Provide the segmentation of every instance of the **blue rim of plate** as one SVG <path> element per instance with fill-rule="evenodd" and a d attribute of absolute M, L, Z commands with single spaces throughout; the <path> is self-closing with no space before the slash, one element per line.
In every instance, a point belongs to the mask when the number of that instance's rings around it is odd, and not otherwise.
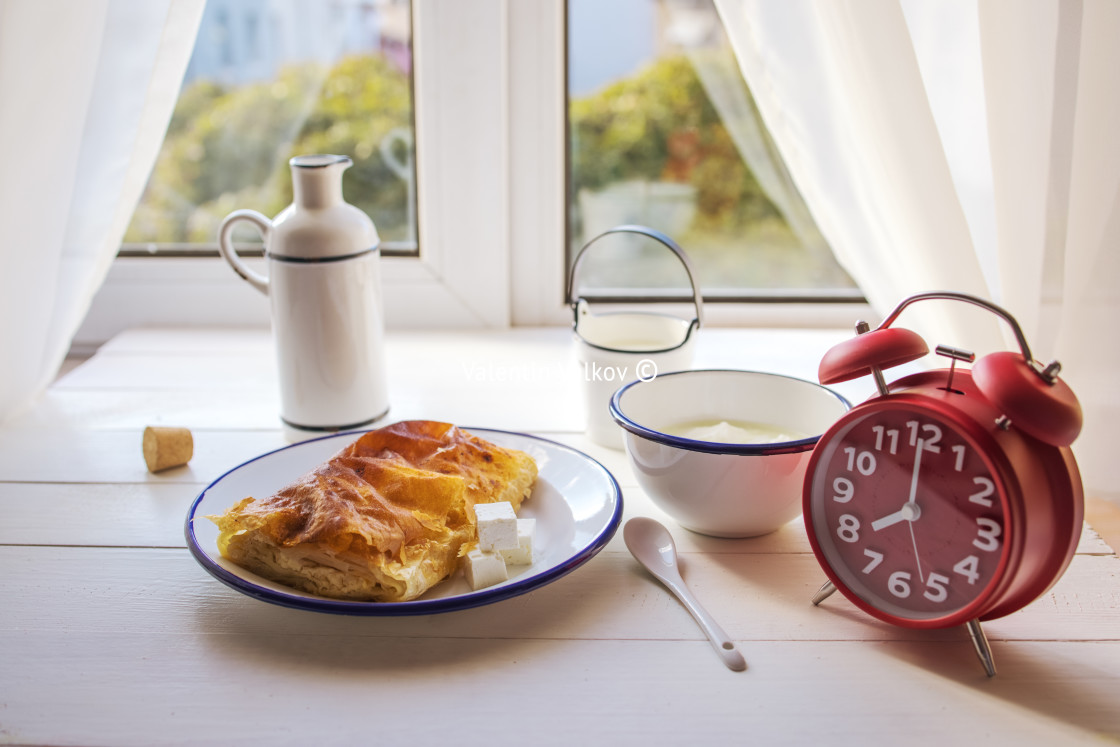
<path fill-rule="evenodd" d="M 646 427 L 636 422 L 622 412 L 621 400 L 629 389 L 673 376 L 703 373 L 728 374 L 746 374 L 784 379 L 809 385 L 830 395 L 839 401 L 844 407 L 845 412 L 851 409 L 850 401 L 832 389 L 810 381 L 787 375 L 760 371 L 732 369 L 690 369 L 659 374 L 653 379 L 645 380 L 639 379 L 619 388 L 612 396 L 608 406 L 610 415 L 617 425 L 630 433 L 653 442 L 685 450 L 706 453 L 732 455 L 772 455 L 805 452 L 814 449 L 822 434 L 789 441 L 760 444 L 727 443 L 706 441 L 676 436 Z"/>
<path fill-rule="evenodd" d="M 336 438 L 361 436 L 366 430 L 335 433 L 287 445 L 259 455 L 228 470 L 205 487 L 192 502 L 185 521 L 185 535 L 188 548 L 195 560 L 218 581 L 252 598 L 290 608 L 335 614 L 362 616 L 405 616 L 435 614 L 474 608 L 516 597 L 546 585 L 570 573 L 599 553 L 612 539 L 620 524 L 623 510 L 622 492 L 612 473 L 598 461 L 575 448 L 531 434 L 487 428 L 476 428 L 463 426 L 462 430 L 484 437 L 487 432 L 530 439 L 575 454 L 598 468 L 607 479 L 615 502 L 614 510 L 604 529 L 584 548 L 565 560 L 540 572 L 504 585 L 449 597 L 403 602 L 370 602 L 335 600 L 286 593 L 258 585 L 216 564 L 207 552 L 200 547 L 193 526 L 197 508 L 208 492 L 233 472 L 261 459 L 314 442 Z"/>

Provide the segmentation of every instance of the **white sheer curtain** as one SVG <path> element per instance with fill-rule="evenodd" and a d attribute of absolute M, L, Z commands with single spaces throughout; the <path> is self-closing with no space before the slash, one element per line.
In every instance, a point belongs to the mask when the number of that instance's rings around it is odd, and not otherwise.
<path fill-rule="evenodd" d="M 1120 362 L 1120 290 L 1120 44 L 1120 4 L 1110 0 L 955 0 L 930 4 L 900 0 L 716 0 L 757 105 L 824 236 L 877 310 L 884 313 L 903 297 L 925 290 L 955 290 L 987 297 L 1006 307 L 1019 320 L 1038 359 L 1060 358 L 1064 376 L 1081 399 L 1086 423 L 1075 449 L 1089 490 L 1116 498 L 1120 462 L 1109 455 L 1111 445 L 1120 441 L 1120 395 L 1114 382 Z M 941 303 L 908 311 L 904 323 L 934 341 L 985 351 L 1007 347 L 999 321 L 969 307 Z"/>
<path fill-rule="evenodd" d="M 205 0 L 84 0 L 77 2 L 6 0 L 0 3 L 0 141 L 5 149 L 0 176 L 0 329 L 0 422 L 28 406 L 53 378 L 97 288 L 103 280 L 145 184 L 163 138 L 191 52 Z"/>
<path fill-rule="evenodd" d="M 732 52 L 709 44 L 712 29 L 707 14 L 697 14 L 695 5 L 688 0 L 670 0 L 662 3 L 661 8 L 677 31 L 674 41 L 683 47 L 709 99 L 725 126 L 739 154 L 765 193 L 782 215 L 793 232 L 812 257 L 820 257 L 822 261 L 831 261 L 832 252 L 824 239 L 769 137 Z"/>

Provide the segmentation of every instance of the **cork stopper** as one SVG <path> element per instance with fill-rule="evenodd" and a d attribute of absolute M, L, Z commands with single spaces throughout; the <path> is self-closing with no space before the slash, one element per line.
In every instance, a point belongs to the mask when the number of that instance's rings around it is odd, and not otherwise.
<path fill-rule="evenodd" d="M 190 430 L 186 428 L 149 426 L 144 429 L 142 446 L 144 458 L 148 469 L 152 473 L 187 464 L 193 455 L 193 439 Z"/>

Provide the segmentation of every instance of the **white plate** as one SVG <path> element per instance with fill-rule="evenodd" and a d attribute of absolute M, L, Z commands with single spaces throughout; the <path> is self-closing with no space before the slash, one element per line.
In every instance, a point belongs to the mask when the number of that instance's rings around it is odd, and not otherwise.
<path fill-rule="evenodd" d="M 429 614 L 470 608 L 514 597 L 545 585 L 576 569 L 600 551 L 616 532 L 622 515 L 622 493 L 610 472 L 592 458 L 573 448 L 535 436 L 488 429 L 466 428 L 469 432 L 500 446 L 522 450 L 535 458 L 540 472 L 531 495 L 518 510 L 521 518 L 536 518 L 533 565 L 509 567 L 509 581 L 473 592 L 460 571 L 411 602 L 389 603 L 343 601 L 306 593 L 261 577 L 222 558 L 217 547 L 218 528 L 206 515 L 219 515 L 246 496 L 268 497 L 327 460 L 362 434 L 358 432 L 342 433 L 302 442 L 267 453 L 239 465 L 215 480 L 197 496 L 188 513 L 185 527 L 187 546 L 200 564 L 218 580 L 251 597 L 289 607 L 331 613 L 378 616 Z"/>

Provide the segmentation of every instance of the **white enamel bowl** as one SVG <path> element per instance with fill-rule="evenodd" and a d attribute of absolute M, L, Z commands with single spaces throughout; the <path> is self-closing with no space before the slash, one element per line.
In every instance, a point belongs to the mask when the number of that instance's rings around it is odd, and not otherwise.
<path fill-rule="evenodd" d="M 735 370 L 693 370 L 662 374 L 648 381 L 636 381 L 618 390 L 610 402 L 611 417 L 623 428 L 627 455 L 640 485 L 658 507 L 688 530 L 719 537 L 750 537 L 772 532 L 801 514 L 802 485 L 808 460 L 820 435 L 851 407 L 847 399 L 816 383 L 777 374 Z M 774 443 L 716 443 L 670 435 L 667 431 L 700 421 L 762 423 L 802 437 Z"/>

